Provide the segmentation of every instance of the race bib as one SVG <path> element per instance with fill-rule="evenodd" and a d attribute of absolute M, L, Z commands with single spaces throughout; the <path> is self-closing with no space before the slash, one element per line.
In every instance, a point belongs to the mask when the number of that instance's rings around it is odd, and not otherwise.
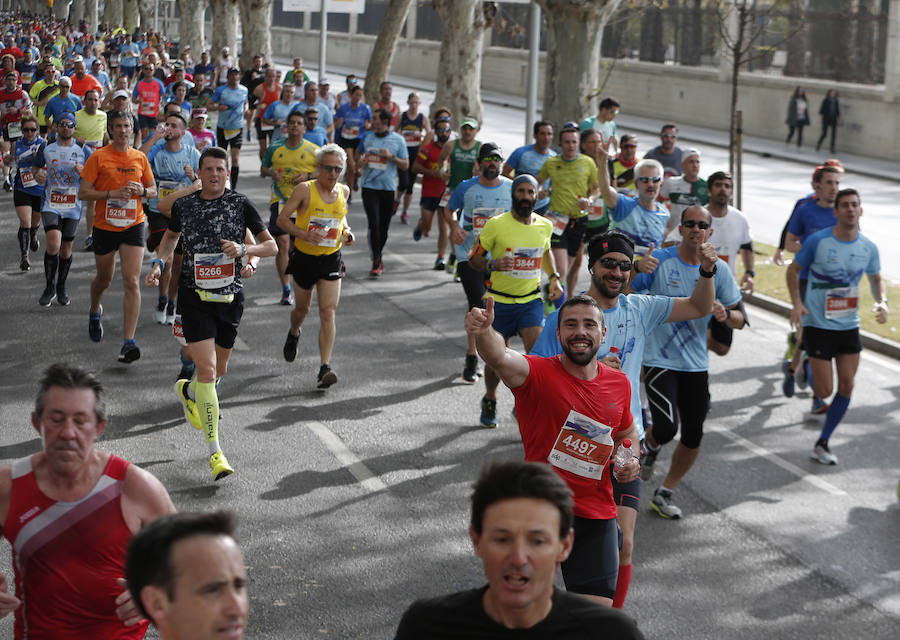
<path fill-rule="evenodd" d="M 28 170 L 20 169 L 20 176 L 24 187 L 27 188 L 38 186 L 38 184 L 34 178 L 32 171 Z"/>
<path fill-rule="evenodd" d="M 107 223 L 115 227 L 127 227 L 137 223 L 137 211 L 138 199 L 127 199 L 111 198 L 107 200 L 105 218 Z"/>
<path fill-rule="evenodd" d="M 485 224 L 492 217 L 501 214 L 504 210 L 501 208 L 494 208 L 481 207 L 472 209 L 473 229 L 476 238 L 479 236 Z"/>
<path fill-rule="evenodd" d="M 859 297 L 859 286 L 846 286 L 848 287 L 835 288 L 828 290 L 826 294 L 826 298 L 825 315 L 826 319 L 835 320 L 853 316 L 857 313 Z"/>
<path fill-rule="evenodd" d="M 150 100 L 141 100 L 139 107 L 138 113 L 147 117 L 153 117 L 156 115 L 156 111 L 158 107 L 158 103 L 154 101 Z"/>
<path fill-rule="evenodd" d="M 195 283 L 198 288 L 208 290 L 221 288 L 231 284 L 235 281 L 235 260 L 222 253 L 195 253 L 194 258 L 194 269 Z"/>
<path fill-rule="evenodd" d="M 614 445 L 612 438 L 613 428 L 591 419 L 571 409 L 548 457 L 548 462 L 558 468 L 580 476 L 597 480 L 601 479 Z"/>
<path fill-rule="evenodd" d="M 32 81 L 33 76 L 33 72 L 25 72 L 21 74 L 22 84 L 30 84 Z"/>
<path fill-rule="evenodd" d="M 168 181 L 160 180 L 158 183 L 158 199 L 160 200 L 181 188 L 181 183 L 174 181 Z"/>
<path fill-rule="evenodd" d="M 341 135 L 343 139 L 351 140 L 357 138 L 360 132 L 360 125 L 352 125 L 344 124 L 342 128 Z"/>
<path fill-rule="evenodd" d="M 99 149 L 99 148 L 103 147 L 103 140 L 86 140 L 84 144 L 89 147 L 93 150 Z"/>
<path fill-rule="evenodd" d="M 240 135 L 242 129 L 224 129 L 223 132 L 226 140 L 230 140 Z"/>
<path fill-rule="evenodd" d="M 371 169 L 378 170 L 386 170 L 387 166 L 387 159 L 381 155 L 377 149 L 366 153 L 368 165 Z"/>
<path fill-rule="evenodd" d="M 49 200 L 51 207 L 58 210 L 74 209 L 76 207 L 77 191 L 75 187 L 51 187 L 50 191 Z"/>
<path fill-rule="evenodd" d="M 516 247 L 513 254 L 514 260 L 514 266 L 512 270 L 506 273 L 514 278 L 523 279 L 540 279 L 540 274 L 544 250 L 540 247 Z"/>
<path fill-rule="evenodd" d="M 568 226 L 570 218 L 563 214 L 556 211 L 547 210 L 544 215 L 553 225 L 553 234 L 558 236 L 562 234 Z"/>
<path fill-rule="evenodd" d="M 8 135 L 10 139 L 16 139 L 22 137 L 22 130 L 20 122 L 10 122 L 8 125 Z"/>
<path fill-rule="evenodd" d="M 422 138 L 422 132 L 418 130 L 403 130 L 401 134 L 405 142 L 407 147 L 414 147 L 420 145 Z"/>
<path fill-rule="evenodd" d="M 635 243 L 634 250 L 634 255 L 641 257 L 645 256 L 649 251 L 649 246 L 639 244 Z"/>
<path fill-rule="evenodd" d="M 311 216 L 308 225 L 307 229 L 311 231 L 314 230 L 322 230 L 326 232 L 326 236 L 320 241 L 316 243 L 316 246 L 331 247 L 336 247 L 338 241 L 339 223 L 339 219 L 333 218 L 326 218 Z"/>
<path fill-rule="evenodd" d="M 183 327 L 182 318 L 181 314 L 176 314 L 174 318 L 173 327 L 173 335 L 175 339 L 180 345 L 185 346 L 187 345 L 186 340 L 184 336 L 184 332 Z"/>
<path fill-rule="evenodd" d="M 604 204 L 602 199 L 595 199 L 592 203 L 588 211 L 588 221 L 597 222 L 603 219 L 604 215 Z"/>
<path fill-rule="evenodd" d="M 260 130 L 266 132 L 275 130 L 274 129 L 274 125 L 269 125 L 265 124 L 260 121 Z"/>
<path fill-rule="evenodd" d="M 447 188 L 442 195 L 438 207 L 446 207 L 452 194 L 452 189 Z"/>
<path fill-rule="evenodd" d="M 115 53 L 110 56 L 110 66 L 115 67 L 119 66 L 120 58 L 120 54 L 116 53 Z"/>

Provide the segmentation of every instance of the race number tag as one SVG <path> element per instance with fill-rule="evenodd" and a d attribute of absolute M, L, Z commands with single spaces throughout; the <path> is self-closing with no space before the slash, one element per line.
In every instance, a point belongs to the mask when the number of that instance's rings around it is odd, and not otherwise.
<path fill-rule="evenodd" d="M 224 129 L 223 132 L 226 140 L 231 140 L 236 137 L 240 135 L 242 129 Z"/>
<path fill-rule="evenodd" d="M 401 134 L 405 142 L 407 147 L 414 147 L 420 145 L 422 138 L 422 132 L 417 130 L 403 130 Z"/>
<path fill-rule="evenodd" d="M 339 224 L 339 219 L 335 218 L 326 218 L 311 216 L 308 225 L 307 230 L 311 231 L 316 230 L 324 231 L 326 235 L 323 239 L 316 243 L 316 246 L 329 247 L 337 247 Z"/>
<path fill-rule="evenodd" d="M 474 234 L 477 239 L 480 234 L 485 224 L 490 218 L 500 214 L 504 211 L 502 208 L 494 208 L 480 207 L 472 209 L 473 227 Z"/>
<path fill-rule="evenodd" d="M 588 210 L 588 222 L 596 222 L 602 220 L 604 216 L 604 204 L 602 199 L 599 198 L 592 201 L 590 208 Z"/>
<path fill-rule="evenodd" d="M 111 198 L 107 200 L 105 218 L 108 223 L 115 227 L 127 227 L 132 225 L 137 222 L 137 211 L 138 199 L 129 199 Z"/>
<path fill-rule="evenodd" d="M 99 148 L 103 147 L 103 140 L 86 140 L 84 144 L 89 147 L 93 150 L 99 149 Z"/>
<path fill-rule="evenodd" d="M 21 169 L 20 172 L 20 176 L 24 187 L 27 188 L 38 186 L 38 184 L 34 178 L 33 172 L 29 170 Z"/>
<path fill-rule="evenodd" d="M 539 279 L 544 251 L 542 247 L 516 247 L 513 254 L 514 260 L 514 266 L 512 270 L 507 272 L 511 277 L 521 279 Z"/>
<path fill-rule="evenodd" d="M 8 135 L 10 139 L 16 139 L 22 137 L 22 128 L 20 122 L 10 122 L 8 125 Z"/>
<path fill-rule="evenodd" d="M 597 480 L 601 479 L 614 445 L 611 435 L 613 428 L 593 420 L 571 409 L 548 457 L 548 462 L 554 466 L 580 476 Z"/>
<path fill-rule="evenodd" d="M 198 288 L 208 290 L 221 288 L 231 284 L 235 281 L 235 260 L 222 253 L 195 253 L 194 258 L 194 269 L 195 283 Z"/>
<path fill-rule="evenodd" d="M 439 207 L 446 207 L 452 194 L 452 189 L 446 188 L 443 193 L 439 202 Z"/>
<path fill-rule="evenodd" d="M 552 233 L 557 236 L 561 235 L 568 226 L 570 218 L 563 214 L 556 211 L 547 210 L 544 215 L 553 225 Z"/>
<path fill-rule="evenodd" d="M 178 190 L 181 186 L 179 182 L 175 181 L 170 181 L 160 180 L 158 183 L 158 199 L 160 200 L 173 193 Z"/>
<path fill-rule="evenodd" d="M 366 154 L 367 161 L 369 168 L 376 170 L 386 170 L 387 166 L 387 159 L 379 153 L 381 151 L 377 150 L 368 151 Z"/>
<path fill-rule="evenodd" d="M 51 187 L 49 197 L 49 201 L 52 208 L 59 210 L 74 209 L 76 206 L 77 191 L 75 187 Z"/>
<path fill-rule="evenodd" d="M 348 140 L 352 140 L 358 137 L 360 132 L 360 125 L 352 125 L 344 124 L 342 128 L 341 135 L 342 138 Z"/>
<path fill-rule="evenodd" d="M 185 346 L 187 345 L 184 335 L 183 327 L 182 318 L 181 314 L 176 314 L 174 318 L 173 327 L 173 335 L 175 339 L 180 345 Z"/>
<path fill-rule="evenodd" d="M 263 123 L 261 119 L 260 122 L 260 130 L 266 132 L 275 130 L 274 129 L 274 125 L 268 124 Z"/>
<path fill-rule="evenodd" d="M 634 255 L 642 257 L 646 255 L 650 251 L 649 246 L 639 244 L 635 243 L 634 250 Z"/>
<path fill-rule="evenodd" d="M 147 117 L 154 117 L 156 111 L 158 107 L 158 103 L 154 101 L 150 100 L 142 100 L 140 103 L 138 113 Z"/>
<path fill-rule="evenodd" d="M 31 84 L 33 77 L 33 72 L 24 72 L 21 74 L 22 84 L 24 85 Z"/>
<path fill-rule="evenodd" d="M 853 316 L 858 311 L 859 290 L 859 286 L 849 286 L 827 290 L 826 297 L 825 315 L 826 319 L 835 320 Z"/>

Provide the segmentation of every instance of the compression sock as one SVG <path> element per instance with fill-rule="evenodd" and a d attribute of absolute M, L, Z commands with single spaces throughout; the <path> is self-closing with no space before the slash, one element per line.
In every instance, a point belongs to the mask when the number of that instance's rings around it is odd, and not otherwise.
<path fill-rule="evenodd" d="M 833 398 L 830 406 L 826 414 L 826 418 L 819 438 L 827 441 L 835 430 L 845 415 L 849 405 L 850 398 L 837 393 Z"/>
<path fill-rule="evenodd" d="M 26 256 L 28 254 L 30 242 L 30 229 L 27 227 L 21 227 L 18 229 L 17 236 L 22 256 Z"/>
<path fill-rule="evenodd" d="M 73 259 L 71 256 L 67 258 L 59 258 L 58 265 L 58 270 L 57 283 L 62 286 L 65 285 L 70 269 Z"/>
<path fill-rule="evenodd" d="M 231 190 L 236 190 L 239 174 L 239 166 L 232 166 L 230 174 L 231 186 Z"/>
<path fill-rule="evenodd" d="M 59 255 L 51 255 L 45 252 L 44 257 L 44 268 L 47 287 L 51 288 L 55 287 L 57 272 L 59 261 Z"/>
<path fill-rule="evenodd" d="M 218 440 L 219 405 L 214 382 L 200 382 L 195 379 L 190 385 L 195 393 L 197 411 L 202 429 L 205 433 L 211 455 L 221 450 Z"/>
<path fill-rule="evenodd" d="M 622 609 L 629 588 L 632 575 L 632 565 L 620 565 L 618 570 L 617 581 L 613 601 L 613 608 Z"/>
<path fill-rule="evenodd" d="M 182 370 L 181 371 L 187 376 L 183 379 L 191 379 L 195 370 L 195 366 L 193 361 L 189 358 L 185 357 L 183 348 L 180 354 L 180 358 Z M 190 375 L 186 374 L 190 373 Z M 190 388 L 189 393 L 190 395 Z"/>
<path fill-rule="evenodd" d="M 38 226 L 34 226 L 30 227 L 29 232 L 30 232 L 30 236 L 29 238 L 30 242 L 33 242 L 40 228 L 39 224 Z"/>

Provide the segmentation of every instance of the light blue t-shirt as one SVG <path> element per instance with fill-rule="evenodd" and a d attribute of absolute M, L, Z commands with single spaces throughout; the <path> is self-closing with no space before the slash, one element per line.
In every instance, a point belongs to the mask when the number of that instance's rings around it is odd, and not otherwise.
<path fill-rule="evenodd" d="M 365 136 L 359 148 L 360 153 L 367 155 L 367 161 L 361 180 L 361 187 L 369 189 L 395 191 L 396 187 L 398 172 L 393 158 L 384 162 L 379 159 L 378 149 L 388 149 L 393 157 L 404 159 L 408 159 L 408 151 L 404 140 L 400 135 L 392 132 L 387 133 L 384 137 L 378 137 L 373 131 Z"/>
<path fill-rule="evenodd" d="M 644 436 L 640 398 L 640 378 L 646 340 L 650 333 L 664 323 L 671 314 L 674 298 L 666 296 L 631 294 L 619 296 L 615 307 L 604 310 L 606 335 L 597 353 L 598 360 L 612 354 L 611 348 L 615 347 L 623 369 L 631 384 L 631 398 L 630 409 L 642 440 Z M 562 353 L 562 347 L 557 337 L 558 309 L 546 317 L 544 328 L 529 354 L 545 357 L 551 357 Z"/>
<path fill-rule="evenodd" d="M 303 136 L 304 139 L 309 141 L 318 146 L 324 146 L 327 142 L 327 133 L 325 129 L 317 126 L 314 130 L 307 129 Z"/>
<path fill-rule="evenodd" d="M 506 161 L 509 166 L 515 170 L 515 176 L 526 174 L 536 177 L 548 158 L 556 156 L 556 152 L 548 148 L 546 152 L 542 154 L 536 151 L 533 144 L 529 144 L 515 149 Z M 549 205 L 550 199 L 547 197 L 539 200 L 535 205 L 535 210 L 540 210 Z M 549 178 L 542 187 L 546 188 L 550 181 Z"/>
<path fill-rule="evenodd" d="M 664 324 L 657 328 L 648 336 L 644 356 L 644 365 L 678 371 L 699 372 L 708 370 L 707 329 L 711 313 L 698 319 Z M 637 292 L 676 297 L 690 297 L 700 277 L 699 264 L 691 265 L 684 262 L 678 255 L 678 244 L 653 253 L 660 263 L 652 274 L 640 273 L 633 279 L 632 288 Z M 726 307 L 731 307 L 741 301 L 741 294 L 727 263 L 718 258 L 714 281 L 717 300 Z"/>
<path fill-rule="evenodd" d="M 298 103 L 294 101 L 286 105 L 283 101 L 278 100 L 267 107 L 262 117 L 274 121 L 282 120 L 282 125 L 275 124 L 272 134 L 272 141 L 274 142 L 285 138 L 286 136 L 281 126 L 286 124 L 287 118 L 290 113 Z"/>
<path fill-rule="evenodd" d="M 129 44 L 123 44 L 120 48 L 120 65 L 123 67 L 136 67 L 138 62 L 141 51 L 141 47 L 133 42 Z M 126 55 L 129 53 L 132 53 L 136 55 Z"/>
<path fill-rule="evenodd" d="M 240 84 L 233 89 L 225 83 L 216 88 L 210 99 L 213 102 L 229 106 L 227 110 L 219 112 L 217 127 L 226 130 L 242 129 L 243 125 L 243 116 L 244 106 L 248 98 L 248 88 Z"/>
<path fill-rule="evenodd" d="M 196 173 L 199 168 L 200 153 L 192 142 L 187 141 L 185 136 L 182 140 L 182 145 L 180 150 L 176 152 L 169 151 L 164 145 L 160 147 L 155 145 L 151 149 L 147 157 L 157 182 L 158 194 L 160 189 L 171 190 L 182 188 L 191 184 L 191 179 L 187 177 L 184 168 L 187 164 L 192 167 Z M 148 199 L 148 206 L 151 211 L 158 212 L 158 197 Z"/>
<path fill-rule="evenodd" d="M 662 203 L 655 202 L 655 209 L 649 210 L 641 206 L 638 198 L 619 194 L 616 207 L 610 210 L 610 230 L 618 230 L 632 239 L 635 244 L 635 255 L 644 255 L 652 242 L 657 249 L 662 246 L 670 213 Z"/>
<path fill-rule="evenodd" d="M 82 108 L 82 102 L 78 97 L 70 93 L 66 99 L 58 95 L 55 96 L 48 101 L 44 111 L 48 124 L 52 121 L 55 122 L 63 113 L 68 112 L 74 113 Z"/>
<path fill-rule="evenodd" d="M 77 194 L 80 183 L 80 172 L 76 169 L 76 165 L 84 166 L 91 153 L 89 145 L 82 146 L 74 142 L 69 146 L 61 146 L 56 142 L 48 144 L 38 151 L 34 163 L 36 167 L 46 167 L 48 172 L 42 200 L 41 212 L 54 213 L 65 219 L 80 219 L 82 215 L 82 201 L 78 199 Z"/>
<path fill-rule="evenodd" d="M 455 211 L 461 210 L 459 217 L 459 225 L 469 233 L 462 246 L 454 244 L 454 252 L 459 262 L 466 262 L 475 240 L 475 234 L 473 230 L 473 211 L 477 208 L 493 209 L 493 216 L 512 209 L 512 180 L 501 176 L 499 185 L 490 187 L 481 185 L 479 177 L 474 177 L 463 181 L 454 189 L 447 205 L 449 211 Z"/>
<path fill-rule="evenodd" d="M 351 140 L 363 138 L 367 132 L 365 128 L 365 122 L 373 120 L 373 115 L 369 106 L 363 103 L 359 103 L 355 109 L 352 108 L 351 103 L 347 102 L 339 106 L 334 117 L 342 119 L 342 125 L 338 135 L 343 139 Z"/>
<path fill-rule="evenodd" d="M 880 272 L 880 260 L 877 246 L 869 239 L 860 233 L 855 240 L 849 242 L 841 241 L 834 236 L 833 227 L 821 230 L 808 237 L 794 258 L 797 263 L 808 269 L 808 278 L 805 305 L 810 314 L 803 316 L 802 325 L 823 329 L 841 331 L 859 328 L 859 284 L 864 273 L 870 275 Z"/>
<path fill-rule="evenodd" d="M 315 106 L 319 114 L 319 125 L 326 128 L 332 125 L 334 116 L 331 110 L 325 102 L 318 101 Z M 296 112 L 305 113 L 309 106 L 306 102 L 302 101 L 296 103 L 290 112 Z"/>

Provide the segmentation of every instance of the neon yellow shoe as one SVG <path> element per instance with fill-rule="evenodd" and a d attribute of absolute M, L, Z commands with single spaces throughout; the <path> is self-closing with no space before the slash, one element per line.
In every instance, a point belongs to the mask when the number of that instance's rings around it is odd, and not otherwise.
<path fill-rule="evenodd" d="M 210 456 L 210 464 L 214 478 L 217 481 L 226 477 L 234 472 L 234 470 L 229 463 L 223 452 L 219 451 Z"/>
<path fill-rule="evenodd" d="M 174 389 L 183 408 L 184 414 L 186 419 L 195 429 L 202 430 L 202 426 L 197 411 L 195 401 L 189 398 L 187 390 L 190 381 L 186 379 L 180 379 L 176 381 Z"/>

